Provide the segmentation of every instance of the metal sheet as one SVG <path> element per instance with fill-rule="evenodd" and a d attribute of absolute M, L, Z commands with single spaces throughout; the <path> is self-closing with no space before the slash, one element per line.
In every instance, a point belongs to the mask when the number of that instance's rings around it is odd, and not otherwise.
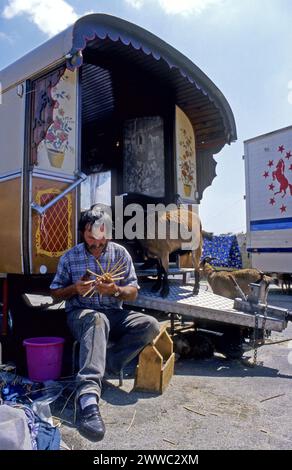
<path fill-rule="evenodd" d="M 22 273 L 21 262 L 21 235 L 20 231 L 21 223 L 21 178 L 19 177 L 14 179 L 6 181 L 0 183 L 0 219 L 2 223 L 0 234 L 0 244 L 1 248 L 0 263 L 0 272 L 7 273 Z"/>
<path fill-rule="evenodd" d="M 0 139 L 1 144 L 0 155 L 0 175 L 4 175 L 8 173 L 19 171 L 22 167 L 23 152 L 24 150 L 23 142 L 25 119 L 25 98 L 17 95 L 17 88 L 13 88 L 1 97 L 0 95 L 0 110 L 1 114 Z"/>
<path fill-rule="evenodd" d="M 254 328 L 255 324 L 255 315 L 237 311 L 233 307 L 233 300 L 222 297 L 201 289 L 198 296 L 192 295 L 193 286 L 181 285 L 178 282 L 170 284 L 170 292 L 167 298 L 161 298 L 158 293 L 151 292 L 151 286 L 142 285 L 139 295 L 135 302 L 128 303 L 128 305 L 162 311 L 169 313 L 175 313 L 195 319 L 205 320 Z M 286 320 L 275 317 L 267 317 L 265 327 L 267 330 L 281 331 L 286 328 L 287 324 Z M 262 328 L 264 316 L 259 316 L 259 328 Z"/>

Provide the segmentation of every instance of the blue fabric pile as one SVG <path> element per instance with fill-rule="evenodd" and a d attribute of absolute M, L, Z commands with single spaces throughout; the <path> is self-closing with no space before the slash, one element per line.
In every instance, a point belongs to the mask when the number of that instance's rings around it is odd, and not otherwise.
<path fill-rule="evenodd" d="M 53 402 L 53 395 L 56 394 L 56 387 L 51 387 L 53 394 L 50 390 L 50 386 L 46 387 L 44 383 L 37 383 L 11 373 L 2 372 L 0 375 L 0 399 L 1 403 L 15 408 L 22 409 L 25 414 L 30 435 L 32 450 L 59 450 L 61 439 L 60 430 L 49 423 L 41 419 L 33 410 L 33 405 L 36 401 L 39 403 L 48 402 L 48 396 Z M 1 446 L 1 433 L 0 435 L 0 448 Z"/>
<path fill-rule="evenodd" d="M 216 259 L 212 260 L 212 265 L 218 267 L 224 267 L 242 269 L 242 259 L 236 235 L 221 235 L 219 236 L 213 236 L 212 239 L 204 239 L 203 250 L 203 258 L 209 256 Z"/>

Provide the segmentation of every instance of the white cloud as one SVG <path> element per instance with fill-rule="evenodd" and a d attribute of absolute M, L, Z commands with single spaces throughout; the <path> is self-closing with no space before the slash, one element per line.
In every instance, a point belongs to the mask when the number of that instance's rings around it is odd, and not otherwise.
<path fill-rule="evenodd" d="M 221 3 L 221 0 L 159 0 L 159 3 L 163 10 L 168 14 L 180 14 L 184 15 L 193 14 L 199 14 L 212 5 Z"/>
<path fill-rule="evenodd" d="M 37 25 L 40 30 L 49 36 L 52 36 L 63 30 L 77 20 L 78 16 L 73 7 L 69 3 L 64 0 L 9 0 L 8 5 L 3 9 L 2 16 L 7 19 L 10 19 L 16 16 L 24 15 L 28 17 L 30 21 Z"/>
<path fill-rule="evenodd" d="M 12 44 L 13 43 L 13 39 L 12 37 L 5 33 L 0 31 L 0 40 L 4 40 L 7 41 Z"/>
<path fill-rule="evenodd" d="M 158 3 L 165 13 L 170 14 L 179 14 L 184 15 L 195 14 L 199 14 L 212 5 L 221 4 L 223 0 L 125 0 L 127 3 L 136 8 L 139 9 L 144 6 L 151 4 Z"/>
<path fill-rule="evenodd" d="M 130 4 L 133 7 L 139 9 L 144 5 L 145 1 L 146 0 L 126 0 L 126 3 Z"/>

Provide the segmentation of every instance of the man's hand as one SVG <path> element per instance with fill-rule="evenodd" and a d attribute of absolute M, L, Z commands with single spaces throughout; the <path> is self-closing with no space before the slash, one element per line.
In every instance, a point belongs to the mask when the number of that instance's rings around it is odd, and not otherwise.
<path fill-rule="evenodd" d="M 89 282 L 90 281 L 85 281 L 82 279 L 81 279 L 77 281 L 74 286 L 77 294 L 82 296 L 83 295 L 94 285 L 95 281 L 93 280 Z"/>
<path fill-rule="evenodd" d="M 83 295 L 93 286 L 95 282 L 94 280 L 91 281 L 85 280 L 83 276 L 81 279 L 76 282 L 76 283 L 63 288 L 56 289 L 52 289 L 51 292 L 52 297 L 57 301 L 66 300 L 71 298 L 77 295 Z"/>
<path fill-rule="evenodd" d="M 97 280 L 95 283 L 97 292 L 102 295 L 106 295 L 110 296 L 114 295 L 117 290 L 117 286 L 112 282 L 108 283 L 104 282 L 101 282 Z"/>
<path fill-rule="evenodd" d="M 119 300 L 126 301 L 133 301 L 136 299 L 138 291 L 136 287 L 129 285 L 131 286 L 118 286 L 114 283 L 113 282 L 109 283 L 101 282 L 97 280 L 95 286 L 96 284 L 96 291 L 100 293 L 99 294 L 103 295 L 114 296 L 114 295 L 118 290 L 120 295 L 116 298 Z"/>
<path fill-rule="evenodd" d="M 69 299 L 76 295 L 80 295 L 83 296 L 89 289 L 95 285 L 96 291 L 100 293 L 98 294 L 112 296 L 119 290 L 120 292 L 118 299 L 124 301 L 133 301 L 136 299 L 138 291 L 136 287 L 132 286 L 118 286 L 112 282 L 110 283 L 102 283 L 99 281 L 92 280 L 91 282 L 80 279 L 76 283 L 64 288 L 57 289 L 51 290 L 51 294 L 55 301 L 59 301 Z"/>

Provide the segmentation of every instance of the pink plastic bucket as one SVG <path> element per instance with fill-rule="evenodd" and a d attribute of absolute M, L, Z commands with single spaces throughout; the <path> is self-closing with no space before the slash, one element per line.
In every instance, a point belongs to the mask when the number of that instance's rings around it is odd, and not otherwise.
<path fill-rule="evenodd" d="M 35 381 L 55 380 L 60 377 L 61 373 L 64 339 L 59 337 L 36 337 L 23 340 L 23 344 L 26 349 L 26 354 L 29 379 Z"/>

